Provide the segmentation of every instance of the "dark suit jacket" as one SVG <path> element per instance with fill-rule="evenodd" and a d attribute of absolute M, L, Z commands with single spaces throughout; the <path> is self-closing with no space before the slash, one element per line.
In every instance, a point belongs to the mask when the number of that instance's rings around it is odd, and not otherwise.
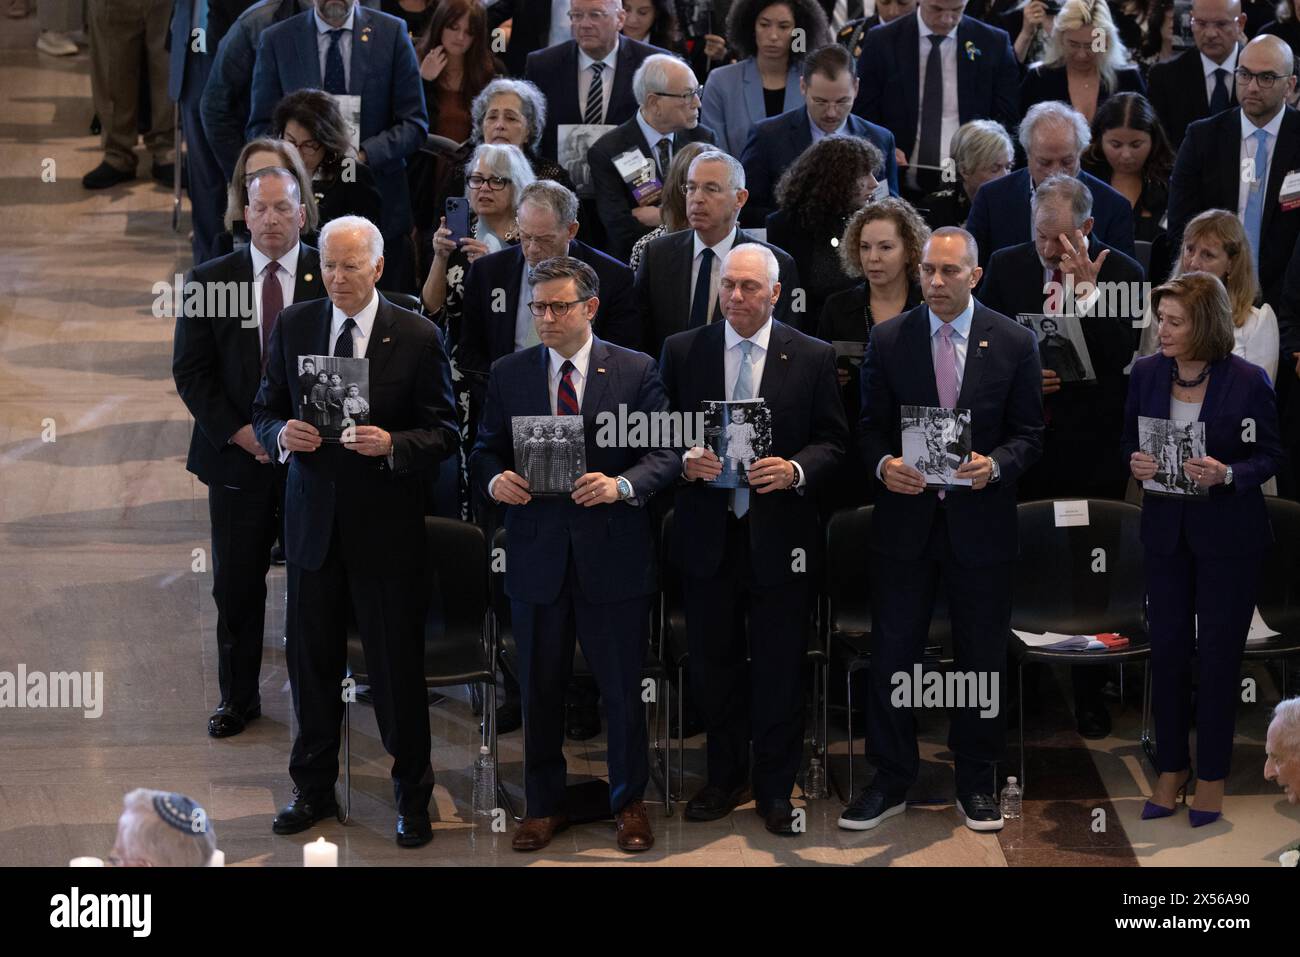
<path fill-rule="evenodd" d="M 775 187 L 781 175 L 813 142 L 807 107 L 802 106 L 758 123 L 753 129 L 740 158 L 746 172 L 746 185 L 750 194 L 741 217 L 757 226 L 776 208 Z M 884 171 L 888 181 L 891 194 L 898 195 L 899 187 L 894 135 L 887 129 L 851 114 L 847 118 L 846 133 L 866 139 L 880 150 L 885 160 Z"/>
<path fill-rule="evenodd" d="M 695 232 L 689 228 L 654 239 L 645 249 L 635 279 L 634 299 L 641 312 L 640 324 L 645 352 L 658 355 L 669 336 L 689 328 L 692 296 L 691 275 Z M 780 273 L 781 292 L 773 315 L 778 321 L 799 327 L 812 324 L 816 318 L 790 314 L 793 292 L 799 285 L 797 266 L 785 251 L 763 242 L 777 257 Z M 743 230 L 739 230 L 734 246 L 758 241 Z M 714 308 L 711 325 L 724 321 L 720 302 Z"/>
<path fill-rule="evenodd" d="M 1028 69 L 1020 85 L 1020 116 L 1024 116 L 1033 105 L 1047 101 L 1059 101 L 1070 104 L 1067 74 L 1065 66 L 1048 68 L 1037 64 Z M 1098 91 L 1097 104 L 1098 110 L 1110 95 L 1116 93 L 1133 92 L 1145 94 L 1147 89 L 1137 67 L 1123 67 L 1117 71 L 1115 90 L 1111 89 L 1102 81 Z"/>
<path fill-rule="evenodd" d="M 584 595 L 594 603 L 616 602 L 652 594 L 656 590 L 655 555 L 648 500 L 673 482 L 681 471 L 679 453 L 672 448 L 632 448 L 623 443 L 602 444 L 595 441 L 602 422 L 619 416 L 620 407 L 628 412 L 664 413 L 669 404 L 654 362 L 649 356 L 595 339 L 593 343 L 582 404 L 587 454 L 587 471 L 625 477 L 632 484 L 638 505 L 620 502 L 590 507 L 578 506 L 569 496 L 536 498 L 523 506 L 504 506 L 507 535 L 506 594 L 514 600 L 545 605 L 558 598 L 572 552 Z M 485 495 L 490 479 L 507 469 L 515 470 L 511 416 L 551 414 L 548 371 L 549 348 L 540 345 L 502 358 L 493 365 L 485 406 L 470 464 L 473 478 Z"/>
<path fill-rule="evenodd" d="M 807 487 L 759 494 L 751 491 L 748 514 L 751 566 L 756 580 L 766 587 L 810 576 L 815 583 L 823 565 L 823 530 L 818 517 L 818 496 L 829 487 L 845 457 L 849 432 L 839 397 L 833 348 L 778 321 L 773 321 L 762 379 L 757 392 L 772 411 L 772 455 L 796 461 L 803 470 Z M 719 322 L 668 337 L 659 364 L 672 409 L 690 415 L 700 411 L 702 402 L 725 398 L 725 322 Z M 688 575 L 701 578 L 716 575 L 723 558 L 730 493 L 697 481 L 679 484 L 674 501 L 676 528 L 689 531 L 675 536 L 675 560 Z M 798 548 L 807 558 L 806 571 L 792 560 Z"/>
<path fill-rule="evenodd" d="M 381 575 L 420 567 L 424 546 L 423 503 L 424 473 L 457 450 L 459 444 L 448 362 L 439 329 L 427 319 L 395 306 L 378 293 L 380 301 L 368 345 L 371 423 L 392 433 L 392 468 L 385 457 L 364 456 L 335 443 L 324 443 L 315 452 L 290 454 L 286 490 L 284 547 L 289 561 L 313 572 L 323 565 L 336 527 L 343 561 L 358 574 Z M 270 360 L 253 408 L 253 425 L 264 448 L 276 456 L 278 435 L 290 418 L 304 419 L 298 388 L 298 356 L 330 354 L 332 303 L 326 299 L 289 307 L 282 312 L 272 333 Z"/>
<path fill-rule="evenodd" d="M 768 241 L 789 253 L 794 261 L 800 277 L 803 294 L 803 321 L 797 324 L 806 332 L 813 334 L 827 298 L 856 284 L 855 277 L 844 272 L 839 253 L 838 240 L 843 234 L 843 225 L 823 226 L 820 232 L 804 227 L 787 209 L 777 209 L 768 216 L 765 223 Z M 830 245 L 833 239 L 838 245 Z"/>
<path fill-rule="evenodd" d="M 527 57 L 533 52 L 545 48 L 549 41 L 552 4 L 547 0 L 498 0 L 487 8 L 489 28 L 494 29 L 507 20 L 512 20 L 510 36 L 503 57 L 509 76 L 520 77 L 524 75 Z"/>
<path fill-rule="evenodd" d="M 1140 292 L 1144 274 L 1138 262 L 1094 239 L 1089 244 L 1089 256 L 1095 259 L 1102 250 L 1110 249 L 1098 276 L 1099 283 L 1122 284 L 1134 293 L 1124 313 L 1122 299 L 1112 303 L 1120 308 L 1111 311 L 1104 297 L 1080 323 L 1096 378 L 1095 382 L 1063 384 L 1061 390 L 1043 398 L 1048 424 L 1044 439 L 1045 450 L 1057 443 L 1069 443 L 1069 474 L 1039 474 L 1049 463 L 1058 468 L 1061 462 L 1049 454 L 1030 473 L 1037 491 L 1048 494 L 1075 494 L 1067 490 L 1079 483 L 1097 485 L 1122 482 L 1117 455 L 1127 383 L 1124 371 L 1132 357 L 1138 335 L 1133 323 L 1142 319 L 1145 303 Z M 1011 318 L 1023 313 L 1042 314 L 1045 307 L 1043 269 L 1033 242 L 993 252 L 978 298 L 986 307 Z"/>
<path fill-rule="evenodd" d="M 378 11 L 356 7 L 351 54 L 349 93 L 361 95 L 360 147 L 377 180 L 384 205 L 381 227 L 388 244 L 410 230 L 412 220 L 405 160 L 426 142 L 428 123 L 418 64 L 404 21 Z M 253 75 L 252 102 L 247 134 L 250 138 L 268 133 L 274 108 L 285 94 L 304 88 L 322 88 L 314 12 L 310 10 L 269 27 L 262 34 Z"/>
<path fill-rule="evenodd" d="M 169 52 L 168 95 L 171 100 L 180 102 L 183 96 L 197 100 L 203 90 L 185 90 L 184 85 L 186 57 L 190 55 L 215 57 L 220 43 L 231 26 L 242 12 L 252 5 L 253 0 L 208 0 L 208 12 L 203 54 L 192 51 L 194 39 L 193 31 L 199 25 L 192 23 L 193 0 L 173 0 L 173 9 L 167 44 Z"/>
<path fill-rule="evenodd" d="M 1238 207 L 1238 187 L 1241 181 L 1241 110 L 1236 108 L 1190 125 L 1183 143 L 1178 152 L 1169 187 L 1168 221 L 1169 249 L 1176 259 L 1182 248 L 1182 235 L 1188 221 L 1201 212 L 1210 209 L 1226 209 L 1235 213 Z M 1287 173 L 1300 169 L 1300 112 L 1285 106 L 1285 111 L 1269 167 L 1260 237 L 1259 280 L 1266 303 L 1280 300 L 1285 269 L 1300 234 L 1300 209 L 1282 211 L 1277 200 L 1281 185 Z"/>
<path fill-rule="evenodd" d="M 853 112 L 892 131 L 903 154 L 911 156 L 918 129 L 920 77 L 919 31 L 916 15 L 911 14 L 874 28 L 867 35 L 858 67 L 860 86 Z M 996 120 L 1013 130 L 1018 119 L 1020 69 L 1006 32 L 965 16 L 957 26 L 957 80 L 960 123 L 982 117 Z"/>
<path fill-rule="evenodd" d="M 631 193 L 614 165 L 614 157 L 631 150 L 639 150 L 642 155 L 653 161 L 655 157 L 640 128 L 635 115 L 597 140 L 587 152 L 599 215 L 607 235 L 606 249 L 612 256 L 627 261 L 635 242 L 651 230 L 631 215 L 634 204 Z M 684 145 L 691 142 L 716 143 L 713 131 L 701 124 L 694 128 L 676 133 L 673 139 L 673 154 Z"/>
<path fill-rule="evenodd" d="M 470 266 L 465 283 L 462 330 L 457 355 L 459 368 L 486 373 L 497 360 L 515 351 L 516 321 L 525 262 L 521 246 L 513 246 L 483 257 Z M 594 323 L 594 330 L 602 340 L 628 348 L 640 347 L 640 317 L 633 298 L 633 273 L 626 265 L 575 239 L 570 242 L 568 254 L 589 264 L 598 275 L 600 304 Z M 492 309 L 497 300 L 504 306 L 500 311 Z"/>
<path fill-rule="evenodd" d="M 583 118 L 579 108 L 578 75 L 579 50 L 576 41 L 572 40 L 527 54 L 524 76 L 540 88 L 547 100 L 547 117 L 539 152 L 544 158 L 557 159 L 557 133 L 559 125 L 583 123 Z M 613 85 L 605 118 L 607 124 L 618 125 L 633 117 L 638 108 L 632 90 L 632 78 L 637 68 L 650 54 L 670 52 L 620 35 Z"/>
<path fill-rule="evenodd" d="M 1280 444 L 1274 389 L 1262 369 L 1232 354 L 1213 363 L 1199 420 L 1205 423 L 1207 455 L 1233 468 L 1234 483 L 1212 487 L 1207 500 L 1186 501 L 1179 497 L 1146 495 L 1142 504 L 1141 539 L 1148 550 L 1159 555 L 1173 554 L 1183 537 L 1194 554 L 1217 557 L 1256 554 L 1274 540 L 1260 486 L 1283 467 L 1285 457 Z M 1125 414 L 1122 452 L 1124 463 L 1139 448 L 1138 417 L 1170 418 L 1172 360 L 1159 353 L 1139 359 L 1133 365 Z M 1255 422 L 1254 442 L 1243 442 L 1243 423 L 1247 418 Z"/>
<path fill-rule="evenodd" d="M 217 484 L 249 488 L 271 480 L 272 466 L 258 464 L 254 458 L 229 440 L 243 426 L 252 422 L 252 407 L 261 379 L 260 328 L 255 324 L 245 327 L 241 317 L 204 316 L 201 305 L 197 314 L 184 312 L 177 320 L 174 340 L 173 373 L 179 395 L 195 419 L 186 468 L 207 485 Z M 247 248 L 196 266 L 186 278 L 186 283 L 213 284 L 237 283 L 239 292 L 253 289 L 254 278 L 251 251 Z M 320 299 L 325 295 L 317 249 L 301 244 L 294 290 L 294 304 Z M 245 317 L 252 321 L 257 313 Z"/>
<path fill-rule="evenodd" d="M 1016 484 L 1042 451 L 1041 369 L 1034 335 L 1017 323 L 976 302 L 957 407 L 971 410 L 972 449 L 999 462 L 1000 480 L 978 491 L 960 486 L 948 492 L 944 502 L 950 544 L 957 561 L 964 565 L 1003 563 L 1013 560 L 1017 552 Z M 918 495 L 893 494 L 873 477 L 881 458 L 901 454 L 901 405 L 938 406 L 928 309 L 924 304 L 873 329 L 862 370 L 862 400 L 857 439 L 863 463 L 877 485 L 871 547 L 880 553 L 902 559 L 918 559 L 926 545 L 939 502 L 936 490 L 927 490 Z"/>
<path fill-rule="evenodd" d="M 1149 71 L 1147 95 L 1173 148 L 1177 150 L 1184 138 L 1187 127 L 1193 122 L 1210 116 L 1209 99 L 1199 50 L 1192 47 L 1170 61 L 1153 65 Z M 1225 78 L 1228 89 L 1230 107 L 1238 106 L 1235 95 L 1235 76 L 1231 75 Z"/>
<path fill-rule="evenodd" d="M 1031 182 L 1028 169 L 1024 168 L 984 184 L 976 194 L 965 227 L 975 238 L 978 244 L 980 265 L 985 267 L 995 250 L 1032 241 L 1032 230 L 1030 204 Z M 1089 188 L 1093 197 L 1093 235 L 1131 258 L 1135 256 L 1133 212 L 1129 201 L 1110 186 L 1081 169 L 1077 178 Z"/>

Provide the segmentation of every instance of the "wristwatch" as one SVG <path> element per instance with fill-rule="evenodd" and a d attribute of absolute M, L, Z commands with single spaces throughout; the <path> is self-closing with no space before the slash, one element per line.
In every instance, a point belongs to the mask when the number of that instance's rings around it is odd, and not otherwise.
<path fill-rule="evenodd" d="M 998 482 L 1000 479 L 1000 467 L 998 461 L 990 457 L 991 469 L 990 483 Z"/>
<path fill-rule="evenodd" d="M 1231 485 L 1234 479 L 1233 469 L 1231 465 L 1226 466 L 1224 481 L 1223 485 Z"/>
<path fill-rule="evenodd" d="M 632 497 L 633 491 L 632 487 L 629 481 L 622 476 L 616 477 L 616 486 L 619 501 L 625 501 Z"/>

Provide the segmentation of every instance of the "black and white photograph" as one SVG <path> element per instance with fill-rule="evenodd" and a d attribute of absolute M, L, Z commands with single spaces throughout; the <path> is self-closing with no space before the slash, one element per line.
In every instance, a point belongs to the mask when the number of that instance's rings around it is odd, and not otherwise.
<path fill-rule="evenodd" d="M 574 184 L 575 190 L 579 195 L 592 195 L 593 188 L 588 160 L 588 150 L 604 134 L 616 127 L 609 124 L 559 124 L 557 131 L 558 142 L 557 149 L 557 158 L 559 163 L 568 173 Z"/>
<path fill-rule="evenodd" d="M 1199 421 L 1183 422 L 1139 415 L 1138 422 L 1139 443 L 1141 450 L 1155 457 L 1157 470 L 1154 478 L 1143 481 L 1143 488 L 1147 493 L 1159 495 L 1194 496 L 1208 496 L 1208 490 L 1196 484 L 1185 472 L 1184 465 L 1190 459 L 1206 456 L 1205 424 Z"/>
<path fill-rule="evenodd" d="M 575 481 L 587 471 L 584 425 L 582 415 L 560 416 L 513 416 L 512 421 L 515 471 L 529 483 L 529 491 L 532 496 L 568 496 L 572 491 Z"/>
<path fill-rule="evenodd" d="M 309 355 L 298 357 L 300 418 L 317 428 L 323 441 L 340 442 L 346 428 L 370 424 L 370 401 L 368 360 L 364 358 Z"/>
<path fill-rule="evenodd" d="M 748 469 L 756 460 L 769 456 L 772 442 L 771 431 L 771 411 L 762 398 L 731 401 L 707 401 L 702 404 L 705 443 L 722 460 L 723 472 L 711 482 L 715 486 L 726 488 L 748 487 Z"/>
<path fill-rule="evenodd" d="M 902 436 L 902 457 L 907 464 L 923 474 L 928 487 L 970 486 L 973 480 L 957 478 L 955 473 L 970 457 L 972 445 L 971 412 L 965 409 L 904 405 L 900 411 Z"/>
<path fill-rule="evenodd" d="M 1018 314 L 1017 320 L 1036 334 L 1042 367 L 1057 373 L 1063 383 L 1095 381 L 1096 377 L 1083 332 L 1080 317 L 1071 315 L 1051 316 L 1039 314 Z"/>

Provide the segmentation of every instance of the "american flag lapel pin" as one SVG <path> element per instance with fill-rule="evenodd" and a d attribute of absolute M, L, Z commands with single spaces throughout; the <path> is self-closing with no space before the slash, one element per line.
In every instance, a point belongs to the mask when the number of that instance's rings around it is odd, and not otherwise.
<path fill-rule="evenodd" d="M 386 344 L 387 343 L 391 342 L 391 337 L 386 337 L 382 339 L 382 343 Z"/>
<path fill-rule="evenodd" d="M 601 374 L 605 374 L 606 370 L 602 367 L 598 367 L 596 371 Z"/>
<path fill-rule="evenodd" d="M 988 347 L 988 340 L 980 340 L 979 344 L 979 348 L 983 349 Z"/>

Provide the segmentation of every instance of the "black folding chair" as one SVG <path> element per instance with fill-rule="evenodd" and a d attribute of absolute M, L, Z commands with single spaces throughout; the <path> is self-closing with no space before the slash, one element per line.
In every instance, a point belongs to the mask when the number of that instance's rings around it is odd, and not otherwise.
<path fill-rule="evenodd" d="M 489 611 L 486 544 L 483 530 L 472 524 L 443 518 L 425 517 L 425 587 L 429 596 L 424 642 L 424 681 L 427 689 L 465 684 L 482 685 L 487 700 L 482 729 L 482 744 L 490 747 L 494 767 L 497 763 L 495 649 Z M 363 648 L 355 624 L 348 624 L 348 672 L 357 684 L 369 683 Z M 348 822 L 351 809 L 351 701 L 345 703 L 344 737 L 344 803 L 341 821 Z M 498 775 L 497 791 L 506 808 L 513 814 L 513 808 Z"/>
<path fill-rule="evenodd" d="M 1088 520 L 1086 525 L 1057 525 L 1055 502 L 1048 500 L 1023 503 L 1018 506 L 1020 552 L 1015 568 L 1012 629 L 1031 633 L 1087 634 L 1118 633 L 1129 639 L 1128 647 L 1115 651 L 1057 651 L 1029 646 L 1013 634 L 1010 647 L 1017 662 L 1017 686 L 1019 694 L 1019 727 L 1020 787 L 1025 790 L 1024 666 L 1029 663 L 1080 665 L 1123 664 L 1132 661 L 1145 662 L 1141 741 L 1144 750 L 1150 755 L 1149 710 L 1149 644 L 1145 615 L 1145 588 L 1139 532 L 1141 509 L 1123 501 L 1087 499 Z"/>
<path fill-rule="evenodd" d="M 1300 505 L 1293 501 L 1266 495 L 1265 500 L 1275 539 L 1262 568 L 1257 604 L 1263 622 L 1279 635 L 1247 644 L 1243 658 L 1259 660 L 1280 660 L 1280 689 L 1283 700 L 1288 696 L 1287 659 L 1300 652 Z"/>

